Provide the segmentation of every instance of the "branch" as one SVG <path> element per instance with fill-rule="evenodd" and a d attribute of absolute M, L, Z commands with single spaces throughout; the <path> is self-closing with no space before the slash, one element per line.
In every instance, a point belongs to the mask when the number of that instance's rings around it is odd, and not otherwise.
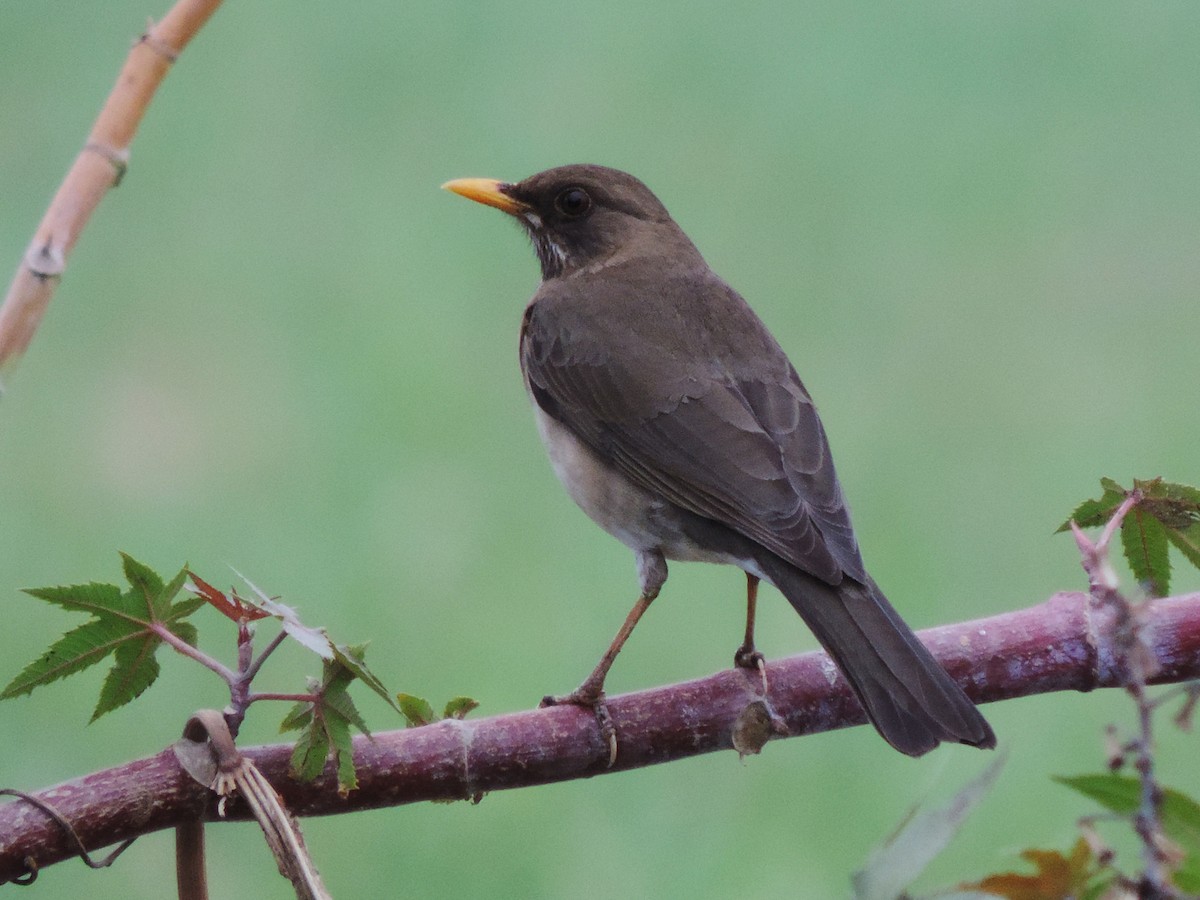
<path fill-rule="evenodd" d="M 354 740 L 360 788 L 340 798 L 331 768 L 314 783 L 300 784 L 287 775 L 291 747 L 273 744 L 244 750 L 297 816 L 331 814 L 430 800 L 478 799 L 488 792 L 602 775 L 731 748 L 733 730 L 744 725 L 745 712 L 762 706 L 758 672 L 727 670 L 703 679 L 611 698 L 608 705 L 620 740 L 616 765 L 607 769 L 608 751 L 589 712 L 565 705 L 468 721 L 453 720 Z M 975 701 L 989 702 L 1049 692 L 1125 686 L 1108 610 L 1079 593 L 1059 593 L 1038 606 L 985 619 L 923 631 L 922 640 Z M 216 820 L 216 799 L 183 771 L 169 747 L 156 755 L 55 786 L 37 794 L 72 823 L 89 849 L 169 827 L 199 816 Z M 793 737 L 865 723 L 865 717 L 849 688 L 825 653 L 813 652 L 769 663 L 770 705 Z M 1146 644 L 1160 667 L 1153 683 L 1177 682 L 1200 677 L 1200 593 L 1149 601 L 1145 608 Z M 60 828 L 35 807 L 19 800 L 0 806 L 0 884 L 28 872 L 27 857 L 43 868 L 72 854 Z M 228 805 L 228 818 L 247 819 L 247 807 L 239 800 Z"/>
<path fill-rule="evenodd" d="M 149 25 L 131 50 L 113 88 L 86 141 L 45 214 L 12 281 L 0 313 L 0 372 L 12 366 L 30 343 L 65 268 L 67 257 L 95 208 L 110 188 L 116 186 L 127 169 L 130 144 L 152 97 L 177 57 L 217 8 L 221 0 L 178 0 L 161 22 Z"/>

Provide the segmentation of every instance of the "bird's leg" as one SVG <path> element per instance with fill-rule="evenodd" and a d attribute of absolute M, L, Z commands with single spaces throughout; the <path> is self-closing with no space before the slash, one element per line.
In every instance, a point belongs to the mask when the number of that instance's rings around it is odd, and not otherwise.
<path fill-rule="evenodd" d="M 768 691 L 768 683 L 764 657 L 755 647 L 754 634 L 758 585 L 760 579 L 747 571 L 747 610 L 745 635 L 743 643 L 735 653 L 734 662 L 736 666 L 749 669 L 756 669 L 761 675 L 764 696 Z"/>
<path fill-rule="evenodd" d="M 638 551 L 637 559 L 642 590 L 640 596 L 608 648 L 592 672 L 576 690 L 565 696 L 545 696 L 540 703 L 542 707 L 569 704 L 592 709 L 609 748 L 609 768 L 615 763 L 617 752 L 616 732 L 605 702 L 604 683 L 611 666 L 640 619 L 657 596 L 666 579 L 667 571 L 665 560 L 658 551 Z"/>

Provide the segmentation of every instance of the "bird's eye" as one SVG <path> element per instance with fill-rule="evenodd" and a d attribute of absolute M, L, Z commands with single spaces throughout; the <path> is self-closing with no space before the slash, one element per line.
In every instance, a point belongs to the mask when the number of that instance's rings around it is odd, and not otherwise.
<path fill-rule="evenodd" d="M 590 210 L 592 203 L 590 196 L 582 188 L 573 187 L 565 190 L 556 197 L 555 206 L 564 215 L 571 218 L 577 218 L 582 216 Z"/>

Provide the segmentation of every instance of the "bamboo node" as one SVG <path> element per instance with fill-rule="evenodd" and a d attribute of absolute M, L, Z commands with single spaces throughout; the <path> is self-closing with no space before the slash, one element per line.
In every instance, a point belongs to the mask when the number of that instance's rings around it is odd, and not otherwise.
<path fill-rule="evenodd" d="M 66 266 L 65 256 L 61 248 L 52 241 L 48 241 L 31 246 L 27 252 L 24 261 L 27 268 L 34 276 L 43 281 L 61 276 Z"/>
<path fill-rule="evenodd" d="M 167 62 L 173 64 L 178 58 L 181 52 L 153 34 L 155 24 L 152 19 L 147 21 L 146 31 L 134 42 L 144 44 L 164 58 Z"/>
<path fill-rule="evenodd" d="M 113 188 L 119 186 L 127 171 L 129 165 L 130 153 L 128 148 L 118 148 L 95 141 L 89 141 L 82 149 L 96 154 L 100 156 L 111 164 L 114 170 Z"/>

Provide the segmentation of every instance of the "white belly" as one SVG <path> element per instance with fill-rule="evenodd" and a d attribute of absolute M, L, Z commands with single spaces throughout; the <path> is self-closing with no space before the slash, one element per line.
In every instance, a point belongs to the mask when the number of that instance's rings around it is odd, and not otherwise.
<path fill-rule="evenodd" d="M 677 524 L 678 513 L 670 503 L 634 484 L 602 462 L 592 450 L 558 422 L 544 413 L 535 402 L 533 406 L 538 429 L 555 473 L 575 503 L 594 521 L 610 534 L 635 551 L 657 551 L 668 559 L 731 564 L 761 576 L 753 562 L 699 547 L 683 535 Z"/>

